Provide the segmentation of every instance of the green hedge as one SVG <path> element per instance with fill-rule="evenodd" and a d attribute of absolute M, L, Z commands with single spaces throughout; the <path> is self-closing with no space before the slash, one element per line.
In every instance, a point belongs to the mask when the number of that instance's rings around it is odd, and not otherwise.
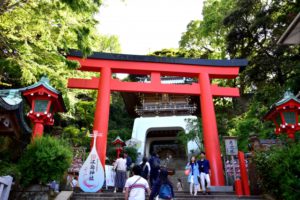
<path fill-rule="evenodd" d="M 21 175 L 21 185 L 26 186 L 30 184 L 45 184 L 53 180 L 61 180 L 64 174 L 70 165 L 72 160 L 72 151 L 68 144 L 64 141 L 49 136 L 45 136 L 40 138 L 37 138 L 28 145 L 24 153 L 20 159 L 19 164 Z"/>
<path fill-rule="evenodd" d="M 294 143 L 283 147 L 279 147 L 273 148 L 265 152 L 257 152 L 255 155 L 254 160 L 256 164 L 256 168 L 260 177 L 259 182 L 260 186 L 265 192 L 270 194 L 278 199 L 293 200 L 300 199 L 300 143 Z"/>

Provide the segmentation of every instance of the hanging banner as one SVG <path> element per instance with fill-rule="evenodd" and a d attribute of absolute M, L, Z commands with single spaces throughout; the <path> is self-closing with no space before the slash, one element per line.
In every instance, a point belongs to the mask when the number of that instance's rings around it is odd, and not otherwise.
<path fill-rule="evenodd" d="M 97 136 L 101 137 L 103 135 L 101 134 L 100 134 L 96 131 L 95 130 L 93 135 L 94 137 L 93 147 L 88 157 L 85 161 L 79 172 L 79 180 L 78 180 L 80 188 L 85 192 L 95 192 L 99 191 L 102 187 L 104 183 L 104 170 L 96 150 L 96 144 Z"/>
<path fill-rule="evenodd" d="M 110 186 L 114 187 L 115 185 L 115 176 L 116 174 L 114 170 L 112 165 L 105 165 L 105 169 L 106 183 L 106 187 Z"/>

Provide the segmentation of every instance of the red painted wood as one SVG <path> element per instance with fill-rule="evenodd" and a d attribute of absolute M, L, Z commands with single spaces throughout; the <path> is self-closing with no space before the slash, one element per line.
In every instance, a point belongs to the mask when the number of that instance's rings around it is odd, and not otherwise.
<path fill-rule="evenodd" d="M 81 66 L 78 70 L 87 71 L 91 71 L 98 72 L 100 68 L 104 67 L 108 67 L 112 69 L 112 73 L 118 73 L 141 74 L 146 74 L 150 75 L 153 71 L 162 73 L 160 75 L 171 76 L 198 77 L 198 73 L 208 73 L 210 76 L 210 78 L 224 78 L 229 79 L 238 77 L 239 71 L 239 66 L 225 67 L 218 67 L 206 66 L 190 65 L 178 64 L 162 63 L 140 62 L 126 61 L 106 60 L 88 59 L 84 59 L 76 57 L 67 57 L 71 60 L 75 60 L 79 62 Z"/>
<path fill-rule="evenodd" d="M 108 124 L 109 120 L 110 100 L 110 86 L 111 72 L 110 68 L 101 68 L 101 72 L 100 70 L 101 75 L 99 80 L 97 101 L 96 103 L 96 107 L 94 121 L 94 125 L 93 130 L 101 134 L 97 137 L 96 145 L 98 154 L 100 159 L 103 166 L 105 166 L 106 152 L 107 142 Z"/>
<path fill-rule="evenodd" d="M 243 192 L 241 180 L 240 179 L 236 179 L 235 182 L 235 192 L 238 197 L 239 197 L 243 196 Z"/>
<path fill-rule="evenodd" d="M 201 93 L 199 85 L 200 84 L 194 83 L 190 85 L 188 84 L 182 85 L 170 84 L 150 83 L 128 82 L 123 82 L 116 79 L 111 79 L 111 91 L 128 92 L 132 92 L 155 93 L 160 93 L 181 94 L 194 95 L 199 96 Z M 84 79 L 70 78 L 68 81 L 68 88 L 91 89 L 97 89 L 99 82 L 98 78 Z M 239 97 L 239 88 L 221 87 L 216 86 L 218 85 L 211 85 L 212 95 L 218 97 L 216 96 L 225 97 Z"/>
<path fill-rule="evenodd" d="M 205 73 L 201 73 L 199 76 L 199 82 L 201 90 L 200 102 L 201 108 L 202 117 L 203 135 L 204 144 L 206 156 L 210 163 L 211 172 L 211 177 L 212 185 L 219 186 L 224 186 L 225 184 L 223 167 L 222 163 L 220 146 L 219 141 L 216 119 L 213 101 L 212 91 L 211 91 L 209 75 Z"/>
<path fill-rule="evenodd" d="M 201 108 L 204 134 L 204 144 L 208 159 L 211 163 L 212 179 L 212 185 L 222 186 L 225 185 L 219 140 L 218 136 L 215 113 L 213 101 L 213 96 L 228 97 L 235 97 L 239 96 L 239 92 L 238 88 L 220 87 L 216 85 L 211 85 L 210 79 L 215 78 L 222 78 L 226 79 L 237 78 L 239 71 L 239 66 L 224 67 L 214 66 L 206 66 L 183 64 L 160 63 L 135 61 L 98 59 L 84 59 L 77 57 L 73 57 L 69 56 L 68 59 L 78 61 L 82 67 L 78 70 L 98 72 L 101 70 L 101 77 L 89 79 L 69 79 L 68 84 L 68 88 L 91 89 L 98 89 L 98 95 L 95 114 L 94 129 L 103 134 L 97 141 L 97 150 L 102 163 L 104 166 L 106 155 L 106 143 L 109 115 L 110 95 L 110 91 L 129 92 L 156 93 L 187 94 L 200 96 L 201 100 Z M 151 83 L 123 82 L 115 79 L 111 79 L 111 73 L 121 73 L 136 74 L 151 75 Z M 173 76 L 199 78 L 199 84 L 195 83 L 190 85 L 161 84 L 160 76 Z"/>
<path fill-rule="evenodd" d="M 240 168 L 241 180 L 242 184 L 243 192 L 245 196 L 250 196 L 250 190 L 248 176 L 246 167 L 245 162 L 245 157 L 243 152 L 239 151 L 238 154 L 239 164 Z"/>
<path fill-rule="evenodd" d="M 42 122 L 40 123 L 36 122 L 35 124 L 34 122 L 33 131 L 32 139 L 34 139 L 38 137 L 41 137 L 43 135 L 44 127 L 43 123 Z"/>

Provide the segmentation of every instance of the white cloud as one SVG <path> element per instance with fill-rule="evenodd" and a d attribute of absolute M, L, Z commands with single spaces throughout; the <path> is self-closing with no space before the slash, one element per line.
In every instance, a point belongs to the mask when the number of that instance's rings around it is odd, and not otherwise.
<path fill-rule="evenodd" d="M 118 36 L 122 47 L 122 53 L 133 54 L 146 54 L 150 52 L 164 48 L 177 48 L 181 35 L 186 29 L 187 24 L 192 20 L 201 19 L 201 14 L 203 2 L 202 0 L 123 0 L 125 1 L 117 0 L 105 0 L 104 5 L 100 9 L 100 13 L 95 16 L 100 22 L 97 29 L 103 34 L 113 34 Z"/>

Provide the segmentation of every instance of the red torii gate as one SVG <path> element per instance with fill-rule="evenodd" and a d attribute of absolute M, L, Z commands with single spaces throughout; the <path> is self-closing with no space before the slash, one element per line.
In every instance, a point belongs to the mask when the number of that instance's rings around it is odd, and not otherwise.
<path fill-rule="evenodd" d="M 228 79 L 236 78 L 238 76 L 240 67 L 247 65 L 247 61 L 243 59 L 229 60 L 214 60 L 156 57 L 119 54 L 112 54 L 95 52 L 90 56 L 84 59 L 81 52 L 73 50 L 69 54 L 68 59 L 78 61 L 81 66 L 79 70 L 85 71 L 100 72 L 100 78 L 85 79 L 77 78 L 70 78 L 68 81 L 68 88 L 91 89 L 98 90 L 93 130 L 103 134 L 97 140 L 96 147 L 103 166 L 105 164 L 110 103 L 110 95 L 111 91 L 127 92 L 158 93 L 183 94 L 200 96 L 200 100 L 203 128 L 204 145 L 207 157 L 210 162 L 212 175 L 211 177 L 212 185 L 221 186 L 225 185 L 217 127 L 215 112 L 213 101 L 213 97 L 239 97 L 239 88 L 221 87 L 211 84 L 211 79 L 215 78 Z M 121 73 L 151 75 L 151 83 L 131 82 L 123 82 L 117 79 L 112 78 L 112 73 Z M 198 78 L 198 83 L 180 85 L 170 84 L 162 84 L 160 76 L 174 76 Z"/>

